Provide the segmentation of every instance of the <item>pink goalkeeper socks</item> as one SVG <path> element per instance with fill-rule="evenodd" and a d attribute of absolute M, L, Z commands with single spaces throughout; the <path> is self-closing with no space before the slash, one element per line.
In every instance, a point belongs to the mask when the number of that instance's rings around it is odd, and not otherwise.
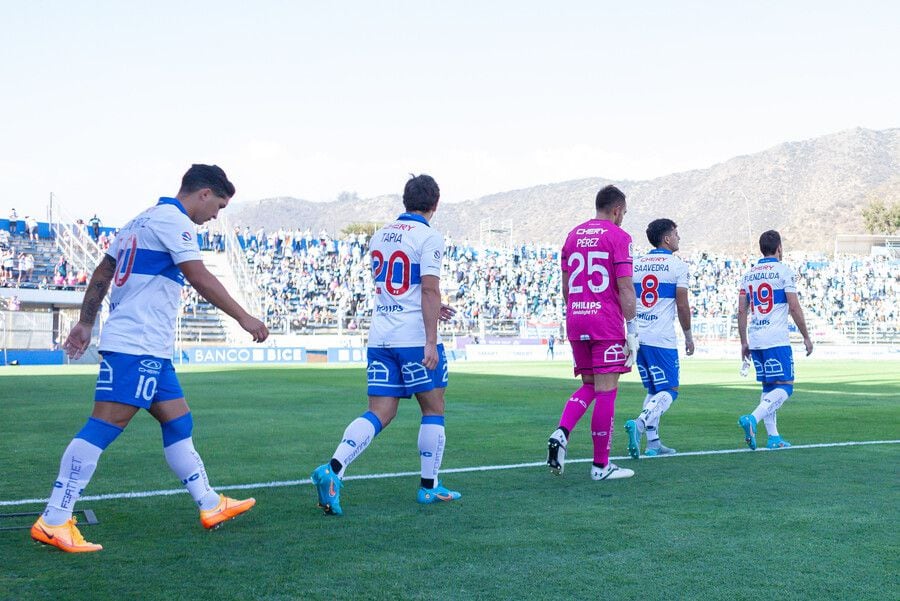
<path fill-rule="evenodd" d="M 617 388 L 609 391 L 596 392 L 596 401 L 591 420 L 591 431 L 594 453 L 593 463 L 597 465 L 606 466 L 609 462 L 615 407 L 615 401 L 617 393 Z"/>
<path fill-rule="evenodd" d="M 559 422 L 559 426 L 566 429 L 570 433 L 585 413 L 594 399 L 595 393 L 593 385 L 585 384 L 574 392 L 566 404 Z"/>

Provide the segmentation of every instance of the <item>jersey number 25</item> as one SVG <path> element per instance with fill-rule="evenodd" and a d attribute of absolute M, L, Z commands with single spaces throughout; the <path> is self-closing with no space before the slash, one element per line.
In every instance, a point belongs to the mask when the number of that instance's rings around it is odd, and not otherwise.
<path fill-rule="evenodd" d="M 568 259 L 567 264 L 570 269 L 568 284 L 568 289 L 570 293 L 578 294 L 583 292 L 583 286 L 574 284 L 576 280 L 586 268 L 587 274 L 587 285 L 591 292 L 598 294 L 606 290 L 609 285 L 609 273 L 606 267 L 600 262 L 609 258 L 609 253 L 604 251 L 589 251 L 586 255 L 580 252 L 573 252 Z M 594 274 L 599 274 L 599 282 L 595 282 Z"/>

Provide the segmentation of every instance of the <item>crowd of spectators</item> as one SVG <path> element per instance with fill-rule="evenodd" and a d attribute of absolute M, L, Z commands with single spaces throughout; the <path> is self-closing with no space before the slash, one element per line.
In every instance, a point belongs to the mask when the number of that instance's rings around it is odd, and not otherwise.
<path fill-rule="evenodd" d="M 236 229 L 237 238 L 263 292 L 267 316 L 272 321 L 286 320 L 292 331 L 336 324 L 339 319 L 354 325 L 366 323 L 371 316 L 371 275 L 366 250 L 368 237 L 360 233 L 335 237 L 323 231 L 316 235 L 308 230 L 252 231 Z M 527 244 L 503 248 L 484 248 L 447 238 L 442 289 L 457 313 L 450 327 L 458 331 L 474 331 L 484 319 L 495 329 L 506 324 L 514 331 L 520 324 L 563 324 L 564 318 L 558 248 Z M 786 260 L 798 273 L 798 294 L 807 313 L 839 328 L 864 323 L 884 331 L 900 331 L 900 261 L 884 256 L 843 256 L 831 259 L 821 255 L 792 254 Z M 694 318 L 734 319 L 740 278 L 757 258 L 698 253 L 683 256 L 690 266 L 690 297 Z"/>
<path fill-rule="evenodd" d="M 367 246 L 369 237 L 363 233 L 334 236 L 323 230 L 316 234 L 308 229 L 254 230 L 238 227 L 233 231 L 263 296 L 266 318 L 277 327 L 280 322 L 289 331 L 310 331 L 339 324 L 351 330 L 364 326 L 371 317 L 372 285 Z M 449 327 L 456 331 L 475 331 L 486 321 L 494 330 L 506 328 L 513 334 L 523 324 L 563 324 L 564 318 L 558 248 L 533 244 L 488 248 L 447 238 L 442 285 L 446 300 L 458 310 Z M 886 256 L 838 256 L 792 254 L 785 260 L 798 272 L 798 292 L 806 313 L 840 329 L 863 324 L 891 333 L 900 329 L 900 261 Z M 695 319 L 734 319 L 740 278 L 757 258 L 698 253 L 682 256 L 690 266 L 690 299 Z M 60 256 L 50 276 L 34 278 L 35 260 L 31 254 L 14 250 L 7 230 L 0 230 L 0 286 L 72 289 L 86 285 L 89 273 L 71 268 L 65 256 Z M 105 251 L 112 239 L 95 215 L 88 224 L 77 224 L 77 234 L 92 237 Z M 197 231 L 198 242 L 203 250 L 224 251 L 225 240 L 221 232 L 202 226 Z M 196 307 L 199 299 L 189 295 L 185 300 L 186 308 Z"/>

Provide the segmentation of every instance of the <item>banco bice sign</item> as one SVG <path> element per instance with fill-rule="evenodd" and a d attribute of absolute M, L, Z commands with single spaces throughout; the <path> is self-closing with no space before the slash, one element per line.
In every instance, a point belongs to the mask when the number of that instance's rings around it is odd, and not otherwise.
<path fill-rule="evenodd" d="M 306 363 L 306 348 L 294 347 L 273 347 L 269 348 L 249 347 L 196 347 L 186 351 L 190 364 L 227 364 L 231 363 L 244 364 L 285 363 Z"/>

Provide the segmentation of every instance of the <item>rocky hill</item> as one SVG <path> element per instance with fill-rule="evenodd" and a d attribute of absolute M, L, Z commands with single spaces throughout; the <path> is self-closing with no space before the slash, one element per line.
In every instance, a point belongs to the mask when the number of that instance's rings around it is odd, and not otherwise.
<path fill-rule="evenodd" d="M 598 177 L 550 184 L 494 194 L 464 202 L 442 204 L 433 222 L 437 228 L 459 240 L 506 239 L 560 243 L 571 226 L 593 216 L 593 200 L 599 188 L 611 182 L 619 186 L 628 196 L 628 212 L 623 225 L 642 245 L 645 241 L 643 232 L 650 219 L 667 216 L 679 224 L 683 250 L 756 251 L 756 239 L 764 229 L 779 229 L 790 249 L 831 250 L 837 233 L 864 233 L 861 211 L 872 198 L 880 197 L 887 201 L 900 201 L 900 128 L 876 131 L 858 128 L 804 141 L 785 143 L 756 154 L 739 156 L 708 168 L 678 173 L 644 181 L 614 181 Z M 393 218 L 402 207 L 399 196 L 391 195 L 368 199 L 325 202 L 312 202 L 290 198 L 275 198 L 235 205 L 229 222 L 268 228 L 287 226 L 338 231 L 350 223 L 366 221 L 384 222 Z"/>

